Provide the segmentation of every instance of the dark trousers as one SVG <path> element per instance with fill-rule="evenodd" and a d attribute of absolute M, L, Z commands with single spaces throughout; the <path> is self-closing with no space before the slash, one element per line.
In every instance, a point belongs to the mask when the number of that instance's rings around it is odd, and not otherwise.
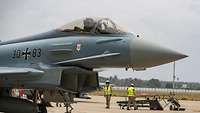
<path fill-rule="evenodd" d="M 110 104 L 111 96 L 109 95 L 105 95 L 106 101 L 106 108 L 110 108 Z"/>
<path fill-rule="evenodd" d="M 136 109 L 136 105 L 135 96 L 128 96 L 128 104 L 127 109 L 130 109 L 131 105 L 135 106 L 134 107 L 134 109 Z"/>

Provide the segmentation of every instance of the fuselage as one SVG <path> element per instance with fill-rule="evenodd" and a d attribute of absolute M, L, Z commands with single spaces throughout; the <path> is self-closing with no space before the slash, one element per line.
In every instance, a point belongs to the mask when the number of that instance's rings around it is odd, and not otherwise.
<path fill-rule="evenodd" d="M 90 35 L 72 35 L 70 36 L 64 36 L 49 38 L 50 39 L 44 37 L 40 39 L 27 40 L 19 42 L 15 41 L 5 42 L 1 43 L 0 48 L 0 59 L 2 59 L 2 62 L 0 62 L 0 66 L 17 67 L 36 67 L 42 64 L 54 66 L 58 63 L 64 61 L 68 61 L 74 59 L 78 59 L 90 57 L 107 54 L 112 53 L 119 53 L 119 55 L 108 57 L 88 60 L 86 61 L 69 62 L 61 65 L 66 66 L 77 66 L 92 69 L 92 68 L 111 67 L 125 67 L 131 65 L 130 52 L 130 42 L 134 38 L 126 35 L 119 35 L 121 36 L 113 35 L 115 36 L 110 35 L 106 36 L 102 35 L 98 36 Z"/>
<path fill-rule="evenodd" d="M 38 35 L 6 42 L 0 42 L 0 58 L 3 60 L 0 62 L 0 66 L 7 67 L 30 67 L 39 68 L 38 66 L 42 65 L 55 66 L 76 66 L 89 69 L 98 68 L 112 67 L 117 68 L 127 67 L 136 68 L 147 68 L 156 66 L 175 61 L 182 58 L 187 57 L 186 55 L 170 50 L 149 42 L 147 42 L 134 36 L 134 35 L 130 33 L 114 35 L 110 34 L 99 35 L 89 34 L 78 34 L 74 33 L 70 34 L 66 33 L 62 33 L 55 30 L 50 32 L 45 33 Z"/>

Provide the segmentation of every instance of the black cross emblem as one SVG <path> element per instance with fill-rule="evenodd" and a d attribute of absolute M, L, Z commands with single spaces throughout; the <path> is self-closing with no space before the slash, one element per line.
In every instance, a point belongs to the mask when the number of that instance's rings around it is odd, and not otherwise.
<path fill-rule="evenodd" d="M 26 50 L 22 52 L 22 56 L 24 56 L 25 60 L 28 60 L 28 58 L 31 54 L 31 51 L 30 53 L 29 48 L 26 48 Z"/>

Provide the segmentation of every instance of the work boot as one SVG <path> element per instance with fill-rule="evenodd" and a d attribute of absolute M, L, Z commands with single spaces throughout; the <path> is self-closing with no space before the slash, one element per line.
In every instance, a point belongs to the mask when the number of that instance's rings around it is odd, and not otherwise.
<path fill-rule="evenodd" d="M 136 105 L 134 105 L 134 110 L 138 110 L 138 106 Z"/>

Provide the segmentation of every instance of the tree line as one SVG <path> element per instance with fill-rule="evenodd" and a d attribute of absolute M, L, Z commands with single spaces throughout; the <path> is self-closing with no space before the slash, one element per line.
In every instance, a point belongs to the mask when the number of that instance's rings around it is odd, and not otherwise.
<path fill-rule="evenodd" d="M 124 87 L 128 86 L 132 83 L 134 83 L 136 87 L 147 88 L 173 88 L 173 83 L 170 81 L 161 81 L 158 79 L 153 78 L 149 80 L 144 80 L 137 78 L 126 78 L 122 79 L 118 78 L 115 74 L 115 76 L 105 77 L 99 76 L 99 81 L 100 83 L 104 83 L 106 80 L 110 80 L 111 84 L 115 84 L 113 85 L 118 86 Z M 184 82 L 175 82 L 175 88 L 178 89 L 187 89 L 196 90 L 200 90 L 200 83 Z"/>

